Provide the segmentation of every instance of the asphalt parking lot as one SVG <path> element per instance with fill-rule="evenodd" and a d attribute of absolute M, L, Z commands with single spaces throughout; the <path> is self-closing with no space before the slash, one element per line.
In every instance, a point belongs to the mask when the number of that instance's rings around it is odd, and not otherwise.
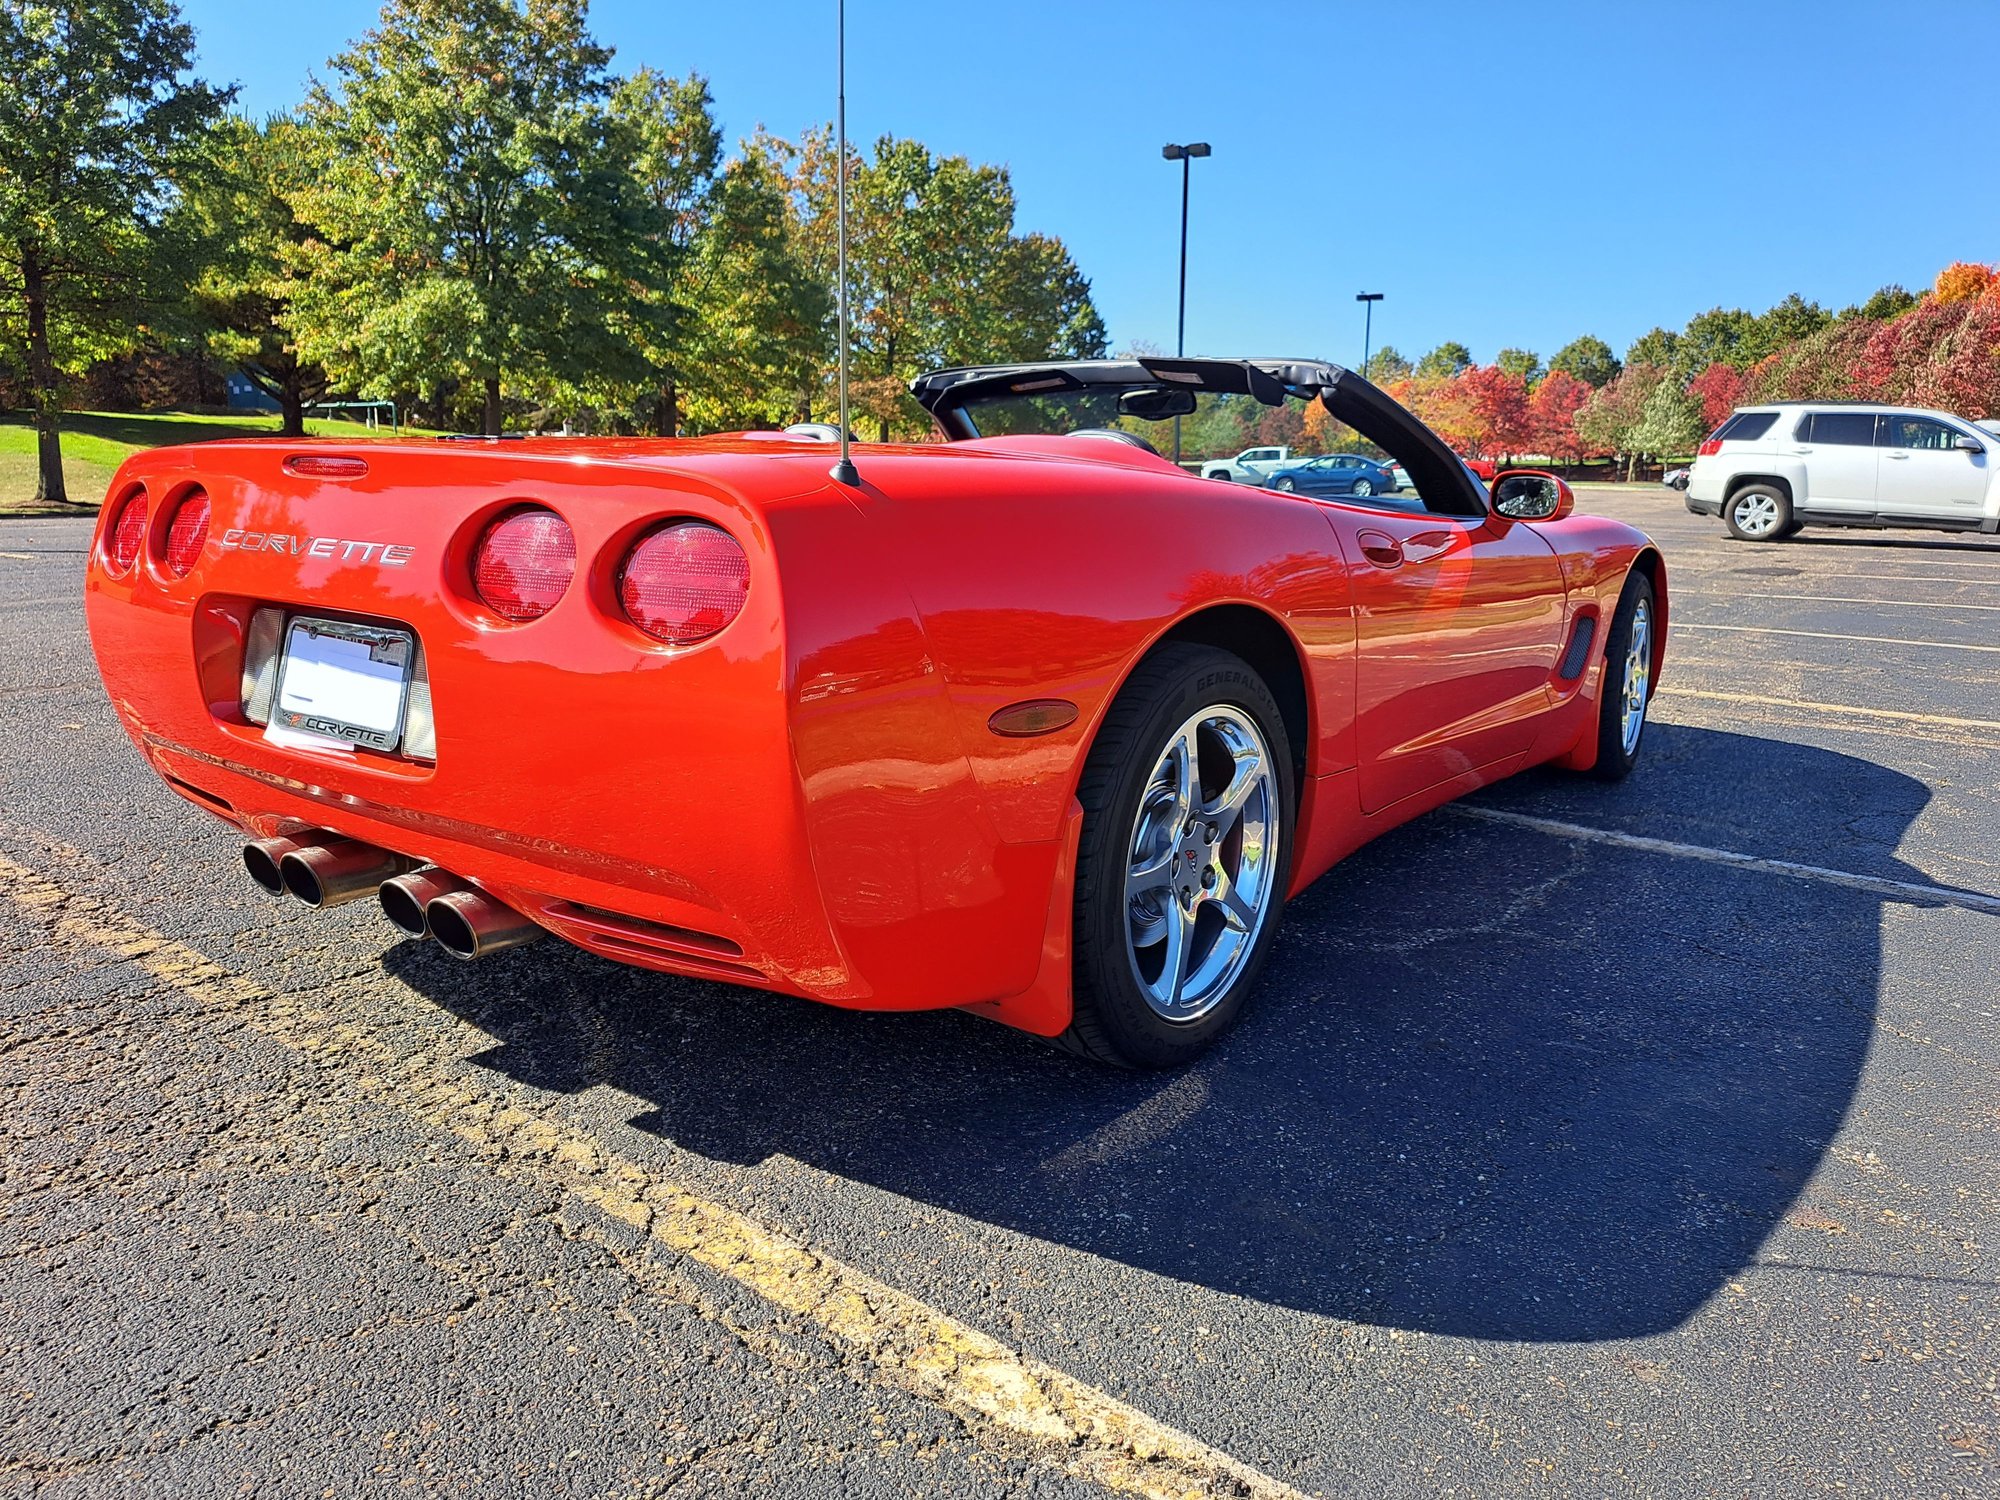
<path fill-rule="evenodd" d="M 1582 500 L 1652 530 L 1669 558 L 1674 628 L 1644 765 L 1619 787 L 1536 772 L 1404 828 L 1342 865 L 1294 905 L 1254 1014 L 1198 1068 L 1173 1077 L 1115 1075 L 960 1014 L 876 1017 L 626 970 L 550 943 L 472 967 L 397 936 L 367 903 L 324 914 L 261 899 L 239 875 L 236 838 L 157 786 L 114 721 L 90 663 L 78 598 L 87 524 L 21 520 L 0 526 L 0 998 L 0 1491 L 41 1495 L 483 1493 L 1583 1495 L 1994 1495 L 2000 1482 L 2000 726 L 2000 541 L 1903 533 L 1808 533 L 1786 545 L 1739 545 L 1663 489 Z"/>

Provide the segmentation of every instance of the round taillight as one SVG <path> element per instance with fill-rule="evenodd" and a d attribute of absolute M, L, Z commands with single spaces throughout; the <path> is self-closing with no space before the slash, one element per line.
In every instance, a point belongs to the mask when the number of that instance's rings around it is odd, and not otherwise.
<path fill-rule="evenodd" d="M 472 576 L 475 592 L 486 606 L 505 619 L 516 622 L 532 621 L 547 613 L 567 591 L 575 569 L 575 542 L 570 527 L 555 513 L 540 509 L 516 509 L 500 516 L 488 526 L 473 549 Z"/>
<path fill-rule="evenodd" d="M 147 518 L 146 497 L 142 491 L 135 493 L 123 503 L 114 520 L 109 542 L 109 558 L 114 571 L 121 573 L 128 572 L 136 562 L 143 545 Z"/>
<path fill-rule="evenodd" d="M 209 497 L 200 489 L 188 493 L 179 503 L 173 514 L 168 533 L 166 549 L 166 567 L 176 577 L 185 577 L 199 559 L 209 536 L 211 512 Z"/>
<path fill-rule="evenodd" d="M 680 522 L 657 529 L 641 539 L 627 556 L 618 578 L 619 601 L 631 622 L 648 635 L 672 645 L 691 645 L 718 633 L 740 613 L 747 597 L 749 578 L 748 561 L 740 545 L 726 531 L 701 522 Z"/>

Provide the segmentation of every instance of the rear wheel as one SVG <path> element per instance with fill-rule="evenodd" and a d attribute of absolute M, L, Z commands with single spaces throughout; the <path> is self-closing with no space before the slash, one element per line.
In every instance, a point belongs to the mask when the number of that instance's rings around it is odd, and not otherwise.
<path fill-rule="evenodd" d="M 1751 483 L 1732 493 L 1724 508 L 1725 523 L 1730 534 L 1740 540 L 1765 541 L 1781 539 L 1793 529 L 1790 497 L 1775 486 Z"/>
<path fill-rule="evenodd" d="M 1143 663 L 1120 694 L 1094 744 L 1077 794 L 1084 808 L 1075 890 L 1072 1025 L 1060 1040 L 1071 1050 L 1099 1061 L 1131 1068 L 1166 1068 L 1192 1061 L 1234 1022 L 1275 938 L 1289 873 L 1294 800 L 1290 747 L 1276 702 L 1263 680 L 1242 660 L 1217 648 L 1170 643 Z"/>
<path fill-rule="evenodd" d="M 1607 640 L 1604 673 L 1599 699 L 1598 753 L 1592 774 L 1602 780 L 1624 780 L 1637 763 L 1652 692 L 1653 658 L 1657 620 L 1656 598 L 1649 578 L 1635 571 L 1626 582 Z"/>
<path fill-rule="evenodd" d="M 1375 493 L 1373 483 L 1364 477 L 1355 481 L 1352 492 L 1354 496 L 1361 498 L 1371 497 Z"/>

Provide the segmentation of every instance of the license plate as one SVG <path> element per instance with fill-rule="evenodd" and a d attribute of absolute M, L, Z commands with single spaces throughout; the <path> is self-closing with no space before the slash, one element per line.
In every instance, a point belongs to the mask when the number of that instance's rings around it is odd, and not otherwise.
<path fill-rule="evenodd" d="M 272 719 L 287 728 L 332 737 L 386 751 L 395 749 L 402 735 L 415 638 L 405 629 L 299 616 L 288 622 Z"/>

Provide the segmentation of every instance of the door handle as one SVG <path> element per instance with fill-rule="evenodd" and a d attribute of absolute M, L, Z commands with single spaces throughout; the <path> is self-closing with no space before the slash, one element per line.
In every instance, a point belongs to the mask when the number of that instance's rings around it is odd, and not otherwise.
<path fill-rule="evenodd" d="M 1394 569 L 1400 567 L 1404 560 L 1401 544 L 1393 537 L 1378 531 L 1364 529 L 1357 534 L 1357 540 L 1364 557 L 1370 564 L 1383 569 Z"/>
<path fill-rule="evenodd" d="M 1894 451 L 1889 451 L 1884 456 L 1890 459 L 1900 461 L 1904 461 L 1908 459 L 1910 455 L 1906 452 Z"/>
<path fill-rule="evenodd" d="M 1797 446 L 1792 451 L 1798 454 L 1809 454 L 1814 451 L 1812 447 L 1808 446 Z"/>

